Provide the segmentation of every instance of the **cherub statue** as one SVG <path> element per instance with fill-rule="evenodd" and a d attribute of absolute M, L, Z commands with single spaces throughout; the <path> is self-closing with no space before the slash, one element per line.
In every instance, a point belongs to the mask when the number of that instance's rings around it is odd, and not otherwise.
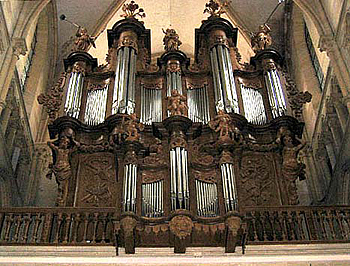
<path fill-rule="evenodd" d="M 209 127 L 213 129 L 215 132 L 219 132 L 219 139 L 222 140 L 226 140 L 231 139 L 230 135 L 238 130 L 237 128 L 233 127 L 231 117 L 223 110 L 219 110 L 217 115 L 213 120 L 209 122 Z"/>
<path fill-rule="evenodd" d="M 140 123 L 138 123 L 136 113 L 133 113 L 129 115 L 130 120 L 125 121 L 125 131 L 128 136 L 126 139 L 126 140 L 131 141 L 135 141 L 139 140 L 140 136 L 138 132 L 144 130 L 144 125 Z"/>
<path fill-rule="evenodd" d="M 266 49 L 271 46 L 272 42 L 272 39 L 270 34 L 271 30 L 269 26 L 266 24 L 264 24 L 259 26 L 259 29 L 257 33 L 252 33 L 251 42 L 252 47 L 255 53 L 259 52 Z"/>
<path fill-rule="evenodd" d="M 179 40 L 179 36 L 174 29 L 170 29 L 168 28 L 165 32 L 163 28 L 162 30 L 165 35 L 163 39 L 164 48 L 167 52 L 170 51 L 179 50 L 179 46 L 183 43 Z"/>
<path fill-rule="evenodd" d="M 97 37 L 91 37 L 87 32 L 86 28 L 82 27 L 79 27 L 76 34 L 76 38 L 74 42 L 74 46 L 73 50 L 76 51 L 86 51 L 89 46 L 92 45 L 95 49 L 96 47 L 95 42 L 94 42 Z"/>
<path fill-rule="evenodd" d="M 185 96 L 180 94 L 177 90 L 172 90 L 171 94 L 172 95 L 168 97 L 168 105 L 167 109 L 170 113 L 171 116 L 175 115 L 179 115 L 186 116 L 187 114 L 188 107 L 186 101 L 187 100 Z"/>
<path fill-rule="evenodd" d="M 71 179 L 72 174 L 70 162 L 70 156 L 72 152 L 76 150 L 76 148 L 80 146 L 78 142 L 73 139 L 73 137 L 61 136 L 58 141 L 58 147 L 52 142 L 48 141 L 47 143 L 54 153 L 54 157 L 55 159 L 51 171 L 47 176 L 49 178 L 54 174 L 56 178 L 56 182 L 58 183 L 58 193 L 56 205 L 59 206 L 65 206 L 67 200 L 69 180 Z"/>

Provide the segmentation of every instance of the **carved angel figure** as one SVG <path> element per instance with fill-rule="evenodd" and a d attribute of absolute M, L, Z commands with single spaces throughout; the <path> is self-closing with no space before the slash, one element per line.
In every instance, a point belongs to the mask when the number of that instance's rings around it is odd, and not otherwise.
<path fill-rule="evenodd" d="M 179 36 L 174 29 L 170 29 L 168 28 L 165 32 L 163 28 L 162 30 L 165 35 L 163 39 L 164 48 L 167 52 L 170 51 L 179 50 L 179 46 L 183 43 L 179 40 Z"/>
<path fill-rule="evenodd" d="M 175 115 L 179 115 L 186 116 L 187 114 L 188 107 L 186 101 L 187 100 L 185 96 L 181 95 L 177 90 L 172 90 L 171 94 L 172 95 L 168 97 L 168 106 L 167 108 L 171 115 L 171 116 Z"/>
<path fill-rule="evenodd" d="M 86 28 L 82 27 L 79 27 L 77 32 L 76 34 L 76 38 L 74 42 L 74 46 L 73 50 L 76 51 L 86 51 L 89 46 L 92 45 L 95 49 L 96 47 L 94 40 L 95 42 L 96 37 L 91 37 L 87 32 Z"/>
<path fill-rule="evenodd" d="M 271 30 L 269 26 L 266 24 L 264 24 L 259 26 L 259 29 L 257 33 L 253 33 L 251 39 L 251 44 L 254 51 L 256 53 L 266 49 L 272 44 L 272 39 L 270 34 Z"/>
<path fill-rule="evenodd" d="M 59 137 L 58 147 L 52 142 L 48 141 L 47 143 L 54 153 L 55 162 L 52 166 L 52 172 L 48 176 L 50 179 L 52 173 L 56 176 L 56 181 L 58 184 L 58 193 L 56 205 L 59 206 L 65 206 L 68 194 L 68 185 L 72 175 L 70 161 L 69 161 L 71 153 L 76 150 L 76 149 L 80 144 L 72 138 L 71 139 L 66 136 Z M 71 147 L 73 143 L 74 147 Z"/>
<path fill-rule="evenodd" d="M 139 140 L 140 134 L 139 136 L 139 131 L 143 131 L 144 127 L 144 125 L 140 123 L 138 123 L 136 114 L 134 113 L 133 113 L 129 115 L 130 120 L 125 121 L 125 129 L 126 133 L 128 136 L 126 139 L 126 140 L 131 141 L 135 141 Z"/>
<path fill-rule="evenodd" d="M 214 119 L 209 122 L 209 127 L 215 131 L 215 132 L 219 132 L 219 138 L 220 140 L 224 140 L 231 139 L 230 135 L 233 133 L 237 132 L 238 134 L 238 129 L 233 126 L 231 117 L 223 110 L 219 110 L 217 115 Z"/>

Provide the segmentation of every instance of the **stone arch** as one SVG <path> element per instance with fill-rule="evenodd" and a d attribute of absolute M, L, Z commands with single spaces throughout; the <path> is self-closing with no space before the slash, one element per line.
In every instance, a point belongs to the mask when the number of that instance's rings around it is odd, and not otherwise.
<path fill-rule="evenodd" d="M 319 0 L 311 0 L 307 1 L 303 0 L 294 0 L 294 2 L 302 11 L 304 13 L 312 20 L 317 29 L 320 36 L 325 35 L 333 35 L 333 31 L 330 25 L 326 15 L 321 4 Z"/>

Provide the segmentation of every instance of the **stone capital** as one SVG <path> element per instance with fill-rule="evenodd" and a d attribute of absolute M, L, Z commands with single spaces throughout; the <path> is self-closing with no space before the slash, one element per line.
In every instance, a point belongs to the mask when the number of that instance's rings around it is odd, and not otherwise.
<path fill-rule="evenodd" d="M 14 55 L 16 55 L 18 59 L 20 55 L 22 55 L 24 56 L 28 50 L 27 47 L 26 42 L 24 38 L 14 38 L 12 41 L 12 46 Z"/>

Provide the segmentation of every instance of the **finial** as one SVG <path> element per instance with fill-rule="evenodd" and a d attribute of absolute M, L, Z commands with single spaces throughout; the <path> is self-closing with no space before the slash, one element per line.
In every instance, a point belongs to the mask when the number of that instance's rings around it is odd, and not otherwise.
<path fill-rule="evenodd" d="M 264 25 L 260 25 L 259 28 L 258 32 L 250 34 L 252 35 L 251 40 L 251 44 L 254 51 L 256 53 L 266 49 L 271 46 L 272 42 L 272 39 L 270 34 L 271 30 L 269 26 L 266 24 L 262 24 Z"/>
<path fill-rule="evenodd" d="M 168 51 L 172 51 L 179 50 L 179 46 L 183 43 L 179 40 L 179 36 L 174 29 L 171 29 L 169 28 L 164 31 L 164 29 L 162 29 L 162 30 L 165 35 L 163 39 L 164 48 L 168 53 Z"/>
<path fill-rule="evenodd" d="M 222 9 L 228 5 L 227 2 L 224 2 L 223 5 L 221 5 L 217 2 L 214 0 L 210 0 L 209 3 L 206 3 L 204 12 L 202 13 L 209 13 L 210 15 L 210 17 L 220 17 L 221 15 L 222 14 L 227 13 Z"/>
<path fill-rule="evenodd" d="M 132 1 L 128 4 L 124 4 L 122 8 L 125 14 L 122 14 L 121 17 L 127 18 L 131 18 L 136 19 L 136 16 L 140 16 L 140 18 L 142 18 L 146 17 L 146 15 L 143 8 L 139 8 L 139 5 L 137 4 L 133 1 Z"/>

